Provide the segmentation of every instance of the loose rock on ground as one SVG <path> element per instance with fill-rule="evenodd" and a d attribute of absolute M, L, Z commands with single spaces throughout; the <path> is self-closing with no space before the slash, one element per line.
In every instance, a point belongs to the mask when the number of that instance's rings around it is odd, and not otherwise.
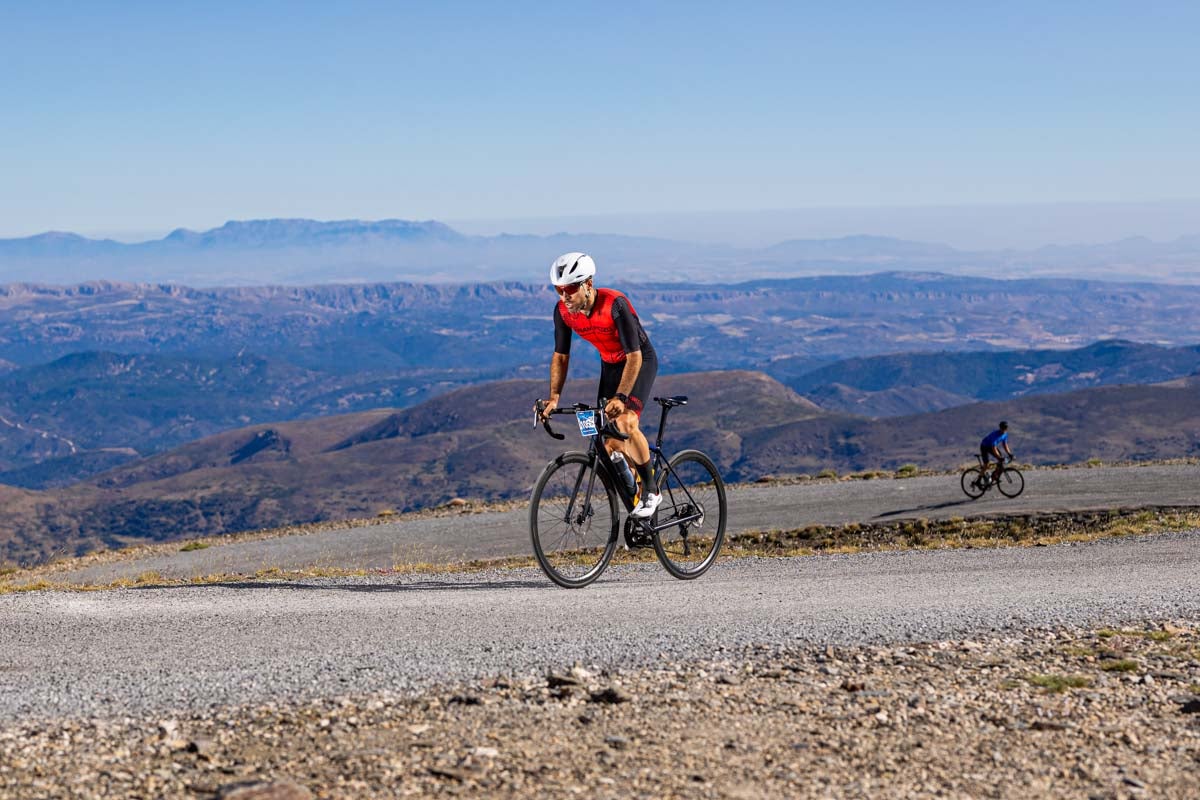
<path fill-rule="evenodd" d="M 997 638 L 876 646 L 717 651 L 709 661 L 663 662 L 645 670 L 606 670 L 600 665 L 563 665 L 548 675 L 505 676 L 408 695 L 379 694 L 299 704 L 218 709 L 190 715 L 71 719 L 0 723 L 0 798 L 215 798 L 273 800 L 415 796 L 659 798 L 844 797 L 1004 797 L 1191 798 L 1200 784 L 1200 620 L 1174 620 L 1118 630 L 1029 629 Z"/>

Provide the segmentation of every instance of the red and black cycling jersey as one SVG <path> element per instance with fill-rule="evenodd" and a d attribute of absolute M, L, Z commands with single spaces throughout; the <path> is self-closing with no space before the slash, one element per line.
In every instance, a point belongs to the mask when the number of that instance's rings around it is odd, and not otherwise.
<path fill-rule="evenodd" d="M 619 363 L 624 361 L 628 353 L 654 351 L 638 316 L 625 295 L 613 289 L 597 288 L 595 301 L 589 315 L 569 313 L 561 300 L 556 305 L 554 314 L 555 334 L 555 353 L 569 355 L 572 336 L 572 331 L 591 343 L 599 350 L 603 363 Z"/>

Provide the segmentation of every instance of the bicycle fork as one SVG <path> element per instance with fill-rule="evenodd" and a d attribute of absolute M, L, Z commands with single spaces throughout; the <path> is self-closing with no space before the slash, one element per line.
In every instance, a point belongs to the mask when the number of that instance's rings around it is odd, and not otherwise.
<path fill-rule="evenodd" d="M 593 460 L 592 466 L 586 465 L 582 466 L 576 478 L 574 487 L 564 515 L 564 523 L 569 526 L 573 524 L 581 527 L 593 513 L 590 500 L 594 486 L 596 471 Z M 589 475 L 588 485 L 584 496 L 579 504 L 579 513 L 575 517 L 575 510 L 576 502 L 579 498 L 579 492 L 585 473 Z"/>

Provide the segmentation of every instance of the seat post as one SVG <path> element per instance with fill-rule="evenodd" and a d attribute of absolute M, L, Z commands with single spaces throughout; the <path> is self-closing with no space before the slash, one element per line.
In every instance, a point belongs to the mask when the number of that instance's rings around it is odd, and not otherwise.
<path fill-rule="evenodd" d="M 658 430 L 655 446 L 660 449 L 662 445 L 665 427 L 665 423 L 670 406 L 668 403 L 661 403 L 662 412 L 660 418 L 660 424 Z"/>

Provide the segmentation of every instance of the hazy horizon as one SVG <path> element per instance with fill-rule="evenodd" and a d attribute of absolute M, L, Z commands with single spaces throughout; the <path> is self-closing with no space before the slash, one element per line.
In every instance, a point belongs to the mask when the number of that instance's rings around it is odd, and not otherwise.
<path fill-rule="evenodd" d="M 724 244 L 740 247 L 762 247 L 793 239 L 832 239 L 862 235 L 887 237 L 945 245 L 964 250 L 1032 249 L 1047 245 L 1080 245 L 1101 244 L 1138 236 L 1161 242 L 1200 233 L 1200 199 L 1181 199 L 1147 203 L 1097 203 L 983 204 L 956 206 L 862 207 L 779 209 L 680 213 L 604 214 L 553 217 L 450 219 L 437 220 L 465 234 L 491 236 L 504 233 L 536 235 L 600 233 L 660 238 L 706 244 Z M 199 225 L 180 224 L 161 229 L 131 230 L 59 230 L 92 238 L 134 243 L 158 240 L 179 228 L 201 231 L 217 228 L 234 218 Z M 50 229 L 1 238 L 19 238 L 45 233 Z M 344 215 L 320 221 L 351 218 Z"/>
<path fill-rule="evenodd" d="M 726 244 L 742 247 L 762 247 L 793 239 L 832 239 L 861 235 L 888 237 L 944 245 L 964 250 L 1032 249 L 1048 245 L 1078 245 L 1101 244 L 1139 236 L 1162 242 L 1200 233 L 1200 198 L 1145 203 L 1062 203 L 986 204 L 955 206 L 833 207 L 669 213 L 588 215 L 516 219 L 441 220 L 453 228 L 471 234 L 523 233 L 545 235 L 562 232 L 641 235 L 708 244 Z"/>

